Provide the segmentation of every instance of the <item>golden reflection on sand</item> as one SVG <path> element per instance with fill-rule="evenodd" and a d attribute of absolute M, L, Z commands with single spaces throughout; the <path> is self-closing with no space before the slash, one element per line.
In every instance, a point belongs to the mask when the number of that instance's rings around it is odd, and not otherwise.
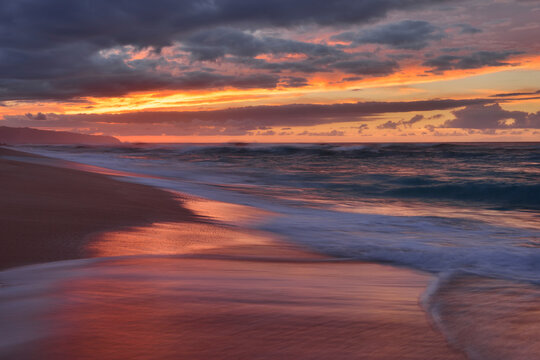
<path fill-rule="evenodd" d="M 246 206 L 216 201 L 195 197 L 184 197 L 176 192 L 183 206 L 194 212 L 201 218 L 212 222 L 189 222 L 191 221 L 155 223 L 146 226 L 134 227 L 92 235 L 88 239 L 85 251 L 93 257 L 105 257 L 139 255 L 162 255 L 205 254 L 250 256 L 277 256 L 287 258 L 323 258 L 323 256 L 283 241 L 277 235 L 262 231 L 256 231 L 228 224 L 242 225 L 258 223 L 275 214 Z"/>
<path fill-rule="evenodd" d="M 187 197 L 183 194 L 178 194 L 183 198 L 182 205 L 197 214 L 215 221 L 238 225 L 240 226 L 260 223 L 265 221 L 269 217 L 280 215 L 279 214 L 249 206 L 223 202 L 201 198 L 191 196 Z"/>
<path fill-rule="evenodd" d="M 268 234 L 261 232 L 242 231 L 227 227 L 210 224 L 185 222 L 181 223 L 155 223 L 148 226 L 130 228 L 123 230 L 109 232 L 93 236 L 87 245 L 87 249 L 94 257 L 104 257 L 134 255 L 158 255 L 191 254 L 220 249 L 232 251 L 232 248 L 240 248 L 244 246 L 271 246 L 275 240 Z"/>

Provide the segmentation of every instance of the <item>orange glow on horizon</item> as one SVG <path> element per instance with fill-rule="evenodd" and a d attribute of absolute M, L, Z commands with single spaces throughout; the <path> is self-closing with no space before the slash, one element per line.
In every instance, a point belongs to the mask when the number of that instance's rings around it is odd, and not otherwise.
<path fill-rule="evenodd" d="M 540 70 L 540 56 L 515 58 L 521 64 L 514 66 L 492 67 L 470 70 L 456 70 L 448 71 L 443 74 L 425 74 L 426 67 L 411 65 L 389 76 L 362 79 L 357 81 L 340 81 L 346 75 L 338 73 L 316 75 L 310 79 L 309 85 L 301 88 L 251 89 L 234 89 L 186 91 L 182 92 L 171 90 L 144 92 L 136 92 L 120 97 L 99 98 L 93 97 L 84 98 L 79 102 L 24 102 L 7 102 L 8 106 L 0 109 L 1 115 L 11 115 L 29 113 L 62 113 L 67 114 L 90 113 L 122 113 L 136 111 L 195 111 L 221 109 L 231 107 L 236 107 L 266 105 L 281 105 L 295 103 L 308 103 L 302 98 L 309 98 L 309 103 L 324 104 L 353 102 L 362 101 L 371 101 L 370 97 L 364 97 L 362 93 L 356 94 L 350 92 L 358 89 L 367 90 L 385 87 L 414 85 L 448 81 L 484 74 L 496 73 L 505 71 L 525 69 Z M 470 94 L 464 94 L 456 98 L 471 98 Z M 409 100 L 427 99 L 425 98 L 407 99 Z M 343 92 L 349 92 L 347 96 Z"/>
<path fill-rule="evenodd" d="M 387 76 L 367 78 L 356 81 L 341 81 L 347 75 L 340 73 L 321 73 L 312 77 L 307 86 L 296 88 L 279 87 L 272 89 L 228 89 L 183 91 L 169 90 L 136 92 L 120 97 L 97 98 L 91 97 L 69 102 L 33 101 L 5 102 L 9 106 L 0 107 L 0 115 L 15 115 L 43 113 L 70 114 L 114 114 L 147 111 L 207 111 L 250 106 L 275 106 L 293 104 L 320 104 L 353 103 L 367 101 L 411 101 L 435 99 L 461 99 L 488 98 L 492 95 L 504 92 L 515 92 L 519 89 L 538 90 L 528 85 L 535 75 L 540 79 L 540 56 L 522 56 L 512 60 L 513 65 L 466 70 L 454 70 L 439 74 L 435 73 L 427 74 L 425 67 L 413 64 L 407 65 L 398 72 Z M 245 142 L 418 142 L 463 141 L 506 140 L 504 133 L 497 135 L 467 134 L 463 131 L 431 133 L 423 127 L 427 122 L 417 124 L 414 129 L 376 129 L 382 122 L 390 120 L 398 122 L 412 116 L 408 114 L 387 114 L 376 118 L 362 120 L 345 124 L 331 124 L 295 128 L 291 131 L 282 131 L 279 127 L 270 129 L 275 135 L 268 136 L 256 131 L 240 136 L 213 135 L 209 136 L 196 135 L 190 136 L 126 135 L 110 133 L 123 141 L 136 142 L 180 142 L 205 143 L 238 141 Z M 503 97 L 505 109 L 533 112 L 540 111 L 540 100 L 517 97 L 513 99 Z M 537 132 L 528 131 L 524 133 L 514 132 L 509 139 L 516 141 L 538 141 Z M 78 131 L 98 134 L 88 128 L 50 127 L 44 124 L 40 129 L 53 130 Z M 450 111 L 438 111 L 445 114 L 445 119 L 429 122 L 438 125 L 453 117 Z M 369 125 L 369 131 L 358 133 L 358 125 L 363 122 Z M 523 71 L 531 73 L 520 77 L 527 80 L 514 80 Z M 343 136 L 325 136 L 333 131 L 339 132 Z M 145 56 L 149 53 L 137 53 L 136 56 Z M 504 81 L 507 72 L 511 81 Z M 301 136 L 302 132 L 308 132 L 310 136 Z M 493 86 L 494 80 L 498 87 Z"/>
<path fill-rule="evenodd" d="M 94 104 L 94 109 L 83 109 L 75 107 L 66 109 L 65 113 L 115 113 L 146 110 L 163 111 L 179 110 L 186 111 L 193 111 L 217 109 L 255 105 L 281 105 L 293 103 L 302 103 L 301 98 L 305 95 L 311 95 L 324 92 L 319 101 L 310 101 L 310 103 L 325 104 L 340 102 L 357 102 L 363 99 L 354 98 L 339 100 L 325 94 L 327 93 L 357 89 L 369 89 L 381 87 L 400 86 L 446 81 L 463 78 L 474 75 L 486 74 L 519 69 L 540 69 L 540 56 L 516 59 L 522 63 L 517 66 L 489 67 L 471 70 L 456 70 L 448 71 L 443 74 L 425 74 L 426 67 L 412 65 L 394 74 L 384 77 L 367 78 L 358 81 L 342 82 L 343 74 L 326 74 L 314 76 L 306 87 L 298 88 L 257 89 L 247 90 L 229 89 L 219 90 L 180 92 L 170 90 L 166 91 L 146 93 L 133 93 L 121 98 L 88 98 L 90 102 Z M 467 98 L 471 97 L 464 94 L 460 98 Z"/>

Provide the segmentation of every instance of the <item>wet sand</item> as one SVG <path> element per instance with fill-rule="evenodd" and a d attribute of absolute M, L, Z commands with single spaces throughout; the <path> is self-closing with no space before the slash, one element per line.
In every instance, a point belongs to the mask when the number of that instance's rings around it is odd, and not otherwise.
<path fill-rule="evenodd" d="M 506 360 L 505 359 L 521 360 L 540 359 L 540 286 L 529 283 L 487 278 L 462 274 L 443 282 L 442 286 L 433 294 L 430 309 L 434 314 L 439 324 L 454 345 L 462 349 L 472 359 Z"/>
<path fill-rule="evenodd" d="M 14 268 L 0 272 L 0 318 L 0 355 L 1 359 L 179 359 L 359 359 L 464 359 L 463 355 L 451 349 L 442 335 L 431 325 L 418 300 L 433 277 L 423 273 L 382 265 L 342 261 L 311 253 L 262 233 L 250 233 L 237 228 L 201 223 L 169 193 L 149 187 L 121 182 L 96 174 L 0 159 L 2 201 L 1 224 L 9 230 L 2 233 L 2 267 L 92 256 L 96 258 Z"/>
<path fill-rule="evenodd" d="M 39 157 L 8 149 L 0 148 L 0 227 L 2 234 L 2 251 L 0 251 L 0 269 L 26 264 L 88 257 L 89 253 L 86 249 L 86 236 L 92 233 L 124 227 L 151 223 L 157 221 L 188 221 L 193 218 L 193 214 L 179 205 L 170 193 L 146 186 L 116 181 L 105 175 L 12 160 L 15 157 L 29 157 L 39 161 Z"/>

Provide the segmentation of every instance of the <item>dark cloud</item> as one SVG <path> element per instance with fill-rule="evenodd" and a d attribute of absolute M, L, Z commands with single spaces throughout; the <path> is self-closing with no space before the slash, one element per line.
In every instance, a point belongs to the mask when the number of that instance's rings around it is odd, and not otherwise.
<path fill-rule="evenodd" d="M 348 77 L 345 77 L 340 80 L 343 82 L 358 81 L 362 79 L 362 77 L 358 76 L 352 76 Z M 352 91 L 359 91 L 363 89 L 361 89 L 352 89 Z"/>
<path fill-rule="evenodd" d="M 272 136 L 276 134 L 276 132 L 272 130 L 267 130 L 265 131 L 259 131 L 255 134 L 257 135 L 270 136 Z"/>
<path fill-rule="evenodd" d="M 513 51 L 477 51 L 479 52 L 474 52 L 467 55 L 443 55 L 427 60 L 422 64 L 432 68 L 431 72 L 443 72 L 447 70 L 458 69 L 471 69 L 480 68 L 486 66 L 502 66 L 513 65 L 507 61 L 511 56 L 521 54 L 523 52 Z"/>
<path fill-rule="evenodd" d="M 540 128 L 540 112 L 534 113 L 529 113 L 521 111 L 509 111 L 502 109 L 498 103 L 490 105 L 482 104 L 471 105 L 459 110 L 453 112 L 455 119 L 446 121 L 443 126 L 449 128 L 482 129 L 482 130 L 493 129 L 524 128 Z"/>
<path fill-rule="evenodd" d="M 536 95 L 540 94 L 540 90 L 536 90 L 538 91 L 526 92 L 518 92 L 506 93 L 502 93 L 491 95 L 491 97 L 514 97 L 523 96 Z"/>
<path fill-rule="evenodd" d="M 424 117 L 423 115 L 417 114 L 410 119 L 406 121 L 402 121 L 401 123 L 405 126 L 408 127 L 412 127 L 412 125 L 424 119 Z"/>
<path fill-rule="evenodd" d="M 459 24 L 457 25 L 460 29 L 460 33 L 462 34 L 466 34 L 470 35 L 480 33 L 483 31 L 480 29 L 475 27 L 468 24 Z"/>
<path fill-rule="evenodd" d="M 290 77 L 283 77 L 280 82 L 279 85 L 285 87 L 292 87 L 290 88 L 297 87 L 302 87 L 308 85 L 308 81 L 306 78 L 302 77 L 292 76 L 288 76 Z"/>
<path fill-rule="evenodd" d="M 117 123 L 181 122 L 194 120 L 209 121 L 223 121 L 227 120 L 244 121 L 261 121 L 257 126 L 290 126 L 311 125 L 331 122 L 336 120 L 355 121 L 360 118 L 376 114 L 402 112 L 441 110 L 456 108 L 474 104 L 481 104 L 492 103 L 492 100 L 476 99 L 455 100 L 451 99 L 429 100 L 403 102 L 363 102 L 326 105 L 310 104 L 297 104 L 274 106 L 259 106 L 232 108 L 222 110 L 200 111 L 142 112 L 116 114 L 97 114 L 61 115 L 67 118 L 71 117 L 83 120 Z"/>
<path fill-rule="evenodd" d="M 427 111 L 453 109 L 474 104 L 486 104 L 494 101 L 482 99 L 460 100 L 445 99 L 447 100 L 431 100 L 404 102 L 363 102 L 325 105 L 309 104 L 298 104 L 275 106 L 255 106 L 206 111 L 174 111 L 164 112 L 148 111 L 114 114 L 78 114 L 68 115 L 46 114 L 46 120 L 36 120 L 32 117 L 24 116 L 4 116 L 4 124 L 10 126 L 33 126 L 69 129 L 84 129 L 88 132 L 116 135 L 232 135 L 240 135 L 255 131 L 267 130 L 276 127 L 309 126 L 339 122 L 353 122 L 361 120 L 368 120 L 375 115 L 387 113 Z"/>
<path fill-rule="evenodd" d="M 90 73 L 81 74 L 68 79 L 62 77 L 37 80 L 26 80 L 16 79 L 0 80 L 0 90 L 5 89 L 5 91 L 0 91 L 0 100 L 69 99 L 87 96 L 103 97 L 112 96 L 117 96 L 134 91 L 142 91 L 166 89 L 188 90 L 226 88 L 230 87 L 243 89 L 254 88 L 274 88 L 279 85 L 286 86 L 289 82 L 286 78 L 282 83 L 279 76 L 268 74 L 258 74 L 234 76 L 203 71 L 191 71 L 175 77 L 168 76 L 164 74 L 146 74 L 127 69 L 127 71 L 112 72 L 97 76 Z M 299 86 L 299 81 L 290 83 L 294 86 Z"/>
<path fill-rule="evenodd" d="M 390 120 L 382 124 L 377 126 L 378 129 L 397 129 L 400 124 L 398 122 L 390 121 Z"/>
<path fill-rule="evenodd" d="M 337 70 L 350 74 L 369 76 L 383 76 L 391 74 L 399 69 L 399 64 L 393 60 L 384 60 L 378 59 L 372 54 L 361 53 L 357 54 L 341 52 L 337 52 L 333 50 L 324 50 L 318 55 L 303 53 L 310 56 L 301 60 L 269 62 L 263 59 L 245 56 L 239 56 L 228 58 L 225 60 L 236 65 L 253 69 L 266 70 L 276 74 L 284 72 L 301 73 L 311 74 L 322 72 L 331 72 Z M 362 79 L 356 76 L 343 79 L 343 81 L 350 81 Z"/>
<path fill-rule="evenodd" d="M 366 124 L 361 124 L 356 128 L 358 129 L 358 133 L 361 134 L 366 130 L 370 129 L 368 128 L 370 127 Z"/>
<path fill-rule="evenodd" d="M 242 57 L 253 57 L 263 54 L 305 54 L 311 56 L 316 56 L 335 55 L 342 54 L 342 51 L 330 46 L 270 37 L 257 36 L 236 29 L 220 28 L 199 32 L 182 41 L 182 50 L 189 52 L 191 56 L 194 60 L 215 60 L 226 55 L 230 55 Z"/>
<path fill-rule="evenodd" d="M 266 76 L 259 84 L 253 76 L 234 76 L 210 74 L 206 69 L 196 72 L 185 63 L 167 60 L 161 52 L 163 47 L 180 44 L 192 60 L 215 60 L 224 55 L 250 57 L 263 53 L 299 53 L 318 58 L 340 53 L 339 49 L 324 45 L 269 37 L 254 36 L 252 31 L 266 27 L 293 27 L 308 24 L 327 26 L 365 23 L 382 18 L 390 11 L 413 9 L 450 1 L 446 0 L 338 0 L 331 2 L 320 0 L 256 0 L 157 0 L 150 2 L 143 0 L 103 0 L 83 1 L 61 0 L 14 0 L 0 2 L 0 100 L 71 99 L 88 96 L 120 96 L 133 91 L 222 87 L 255 87 L 268 88 L 280 83 L 297 87 L 301 82 Z M 328 71 L 314 60 L 307 65 L 286 63 L 274 65 L 263 62 L 258 65 L 282 69 L 309 72 Z M 134 50 L 148 48 L 153 50 L 154 59 L 128 59 L 126 47 Z M 323 66 L 337 61 L 329 59 L 322 59 Z"/>
<path fill-rule="evenodd" d="M 350 74 L 360 75 L 375 76 L 383 76 L 391 74 L 395 72 L 399 69 L 398 63 L 392 60 L 361 59 L 353 60 L 338 62 L 332 65 L 333 69 L 337 69 Z"/>
<path fill-rule="evenodd" d="M 311 136 L 343 136 L 345 135 L 344 131 L 340 131 L 333 129 L 333 130 L 326 132 L 312 132 L 304 131 L 300 133 L 296 134 L 300 136 L 306 136 L 304 135 Z"/>
<path fill-rule="evenodd" d="M 269 62 L 265 60 L 257 58 L 239 58 L 229 59 L 229 61 L 235 64 L 259 70 L 267 70 L 274 73 L 279 73 L 283 71 L 298 72 L 310 74 L 320 72 L 326 72 L 331 70 L 326 68 L 326 65 L 335 61 L 340 57 L 320 57 L 322 58 L 308 59 L 297 61 L 289 61 Z"/>
<path fill-rule="evenodd" d="M 358 33 L 350 32 L 346 32 L 332 37 L 335 40 L 352 42 L 354 44 L 367 44 L 365 43 L 387 45 L 399 49 L 418 50 L 426 47 L 430 41 L 442 39 L 445 36 L 443 30 L 425 21 L 404 20 L 400 22 L 382 25 Z"/>
<path fill-rule="evenodd" d="M 319 56 L 311 56 L 305 59 L 294 61 L 274 61 L 270 62 L 259 58 L 255 58 L 239 57 L 226 60 L 237 65 L 246 66 L 253 69 L 268 70 L 274 73 L 289 72 L 299 72 L 309 74 L 324 72 L 331 72 L 337 69 L 342 71 L 354 73 L 358 71 L 362 72 L 366 75 L 380 76 L 394 72 L 393 68 L 397 68 L 398 64 L 393 61 L 376 60 L 372 57 L 367 59 L 365 54 L 353 54 L 345 52 Z"/>
<path fill-rule="evenodd" d="M 35 115 L 34 115 L 30 113 L 25 114 L 26 117 L 32 120 L 45 120 L 47 119 L 46 115 L 40 112 L 39 112 Z"/>
<path fill-rule="evenodd" d="M 133 0 L 129 1 L 115 0 L 74 1 L 69 0 L 14 0 L 0 3 L 0 43 L 12 48 L 22 47 L 43 48 L 62 43 L 71 43 L 83 40 L 101 47 L 109 47 L 118 45 L 151 46 L 162 46 L 169 45 L 180 36 L 201 29 L 227 25 L 246 26 L 292 26 L 312 23 L 322 25 L 347 24 L 357 24 L 384 17 L 388 11 L 415 8 L 438 3 L 451 2 L 444 0 L 338 0 L 330 2 L 323 0 L 260 0 L 255 2 L 251 0 L 220 0 L 204 1 L 182 0 L 155 0 L 150 3 L 145 0 Z"/>
<path fill-rule="evenodd" d="M 459 132 L 455 130 L 452 132 L 443 132 L 435 131 L 431 134 L 434 136 L 467 136 L 467 133 L 463 132 Z M 494 133 L 491 133 L 491 135 L 494 135 Z"/>
<path fill-rule="evenodd" d="M 400 126 L 404 126 L 405 128 L 409 127 L 410 128 L 414 124 L 424 119 L 424 115 L 417 114 L 410 119 L 408 120 L 402 120 L 397 122 L 391 121 L 390 120 L 376 127 L 379 129 L 396 129 Z"/>
<path fill-rule="evenodd" d="M 452 48 L 441 48 L 440 51 L 445 52 L 453 52 L 451 53 L 459 52 L 463 50 L 467 50 L 467 49 L 455 47 L 450 47 Z"/>
<path fill-rule="evenodd" d="M 258 74 L 239 76 L 224 75 L 205 72 L 189 72 L 178 78 L 171 84 L 170 88 L 188 89 L 223 88 L 227 87 L 244 88 L 275 88 L 280 78 L 273 75 L 263 74 Z"/>

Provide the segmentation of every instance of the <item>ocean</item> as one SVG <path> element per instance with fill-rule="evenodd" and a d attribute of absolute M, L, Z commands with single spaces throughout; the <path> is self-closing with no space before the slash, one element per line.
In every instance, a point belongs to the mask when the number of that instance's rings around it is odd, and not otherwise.
<path fill-rule="evenodd" d="M 250 206 L 277 214 L 254 224 L 242 224 L 278 234 L 288 240 L 334 256 L 395 264 L 436 273 L 459 271 L 514 280 L 540 282 L 540 143 L 472 143 L 467 144 L 143 144 L 112 147 L 69 146 L 25 147 L 20 149 L 49 156 L 110 169 L 144 175 L 124 178 L 130 180 L 219 201 Z"/>
<path fill-rule="evenodd" d="M 128 144 L 113 147 L 79 146 L 24 146 L 20 150 L 126 173 L 121 180 L 142 183 L 223 203 L 247 206 L 265 215 L 248 219 L 231 216 L 212 220 L 226 225 L 271 233 L 286 241 L 332 257 L 395 265 L 433 274 L 438 280 L 424 293 L 423 304 L 450 341 L 460 344 L 471 358 L 528 358 L 531 327 L 512 329 L 513 338 L 507 342 L 499 357 L 493 357 L 493 340 L 507 336 L 503 323 L 496 325 L 497 319 L 504 319 L 509 310 L 501 303 L 528 306 L 538 318 L 540 275 L 540 143 L 386 144 L 235 144 Z M 492 337 L 467 342 L 472 335 L 466 332 L 466 321 L 474 317 L 477 326 L 489 327 L 477 333 Z M 487 298 L 490 304 L 488 314 L 480 312 Z M 457 306 L 456 297 L 466 305 Z"/>

